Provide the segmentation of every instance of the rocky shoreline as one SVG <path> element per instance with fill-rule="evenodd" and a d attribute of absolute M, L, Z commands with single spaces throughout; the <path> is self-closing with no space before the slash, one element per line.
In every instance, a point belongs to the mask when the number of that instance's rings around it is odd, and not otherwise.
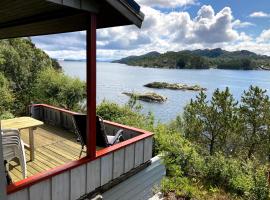
<path fill-rule="evenodd" d="M 153 92 L 140 93 L 130 92 L 124 92 L 121 94 L 124 94 L 130 97 L 132 97 L 132 96 L 139 100 L 147 102 L 160 103 L 164 103 L 167 99 L 167 97 L 165 97 Z"/>
<path fill-rule="evenodd" d="M 181 90 L 186 91 L 184 90 L 195 91 L 205 91 L 208 89 L 204 88 L 203 88 L 198 85 L 189 86 L 189 85 L 177 83 L 158 82 L 151 82 L 153 83 L 149 83 L 145 85 L 144 86 L 144 87 L 160 89 L 166 89 L 177 90 Z"/>

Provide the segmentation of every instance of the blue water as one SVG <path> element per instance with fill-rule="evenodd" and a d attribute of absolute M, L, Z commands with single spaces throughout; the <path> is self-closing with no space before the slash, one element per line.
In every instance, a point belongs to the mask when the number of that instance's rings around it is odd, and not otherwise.
<path fill-rule="evenodd" d="M 154 113 L 156 119 L 163 122 L 167 122 L 174 118 L 183 111 L 184 106 L 190 101 L 190 99 L 195 97 L 198 92 L 186 91 L 177 91 L 164 89 L 151 89 L 143 87 L 144 84 L 155 81 L 163 81 L 173 83 L 183 83 L 191 85 L 197 84 L 208 89 L 206 93 L 211 95 L 216 88 L 224 89 L 225 87 L 229 87 L 234 96 L 239 100 L 242 93 L 245 90 L 251 85 L 255 85 L 268 90 L 270 87 L 270 71 L 253 71 L 231 70 L 219 70 L 215 69 L 205 70 L 186 70 L 160 69 L 133 67 L 121 64 L 99 62 L 97 65 L 97 103 L 100 103 L 104 99 L 116 102 L 116 103 L 123 104 L 127 103 L 129 98 L 121 93 L 125 91 L 143 92 L 152 91 L 168 97 L 167 103 L 161 104 L 143 102 L 139 102 L 143 105 L 143 112 L 146 113 L 150 111 Z M 86 62 L 73 62 L 61 61 L 60 63 L 63 68 L 65 73 L 74 77 L 78 77 L 84 81 L 86 77 L 85 72 Z"/>

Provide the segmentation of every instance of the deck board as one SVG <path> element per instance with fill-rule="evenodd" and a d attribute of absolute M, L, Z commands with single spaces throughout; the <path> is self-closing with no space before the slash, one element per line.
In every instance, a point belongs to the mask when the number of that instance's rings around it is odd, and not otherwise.
<path fill-rule="evenodd" d="M 25 149 L 27 164 L 27 172 L 28 177 L 45 171 L 64 164 L 69 162 L 75 160 L 79 159 L 79 155 L 81 151 L 81 145 L 76 141 L 76 137 L 74 133 L 67 131 L 63 129 L 48 125 L 44 125 L 36 129 L 34 133 L 35 151 L 35 160 L 30 162 L 30 153 L 28 149 Z M 10 174 L 13 181 L 14 182 L 22 180 L 22 175 L 21 168 L 17 161 L 15 160 L 10 162 L 9 169 Z M 21 130 L 21 137 L 24 142 L 28 144 L 29 142 L 28 134 L 27 130 Z M 81 157 L 85 157 L 86 153 L 84 150 Z"/>

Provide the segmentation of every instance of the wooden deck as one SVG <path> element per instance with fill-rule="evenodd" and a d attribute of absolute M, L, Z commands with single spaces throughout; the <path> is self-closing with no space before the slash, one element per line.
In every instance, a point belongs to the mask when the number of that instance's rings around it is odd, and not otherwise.
<path fill-rule="evenodd" d="M 30 162 L 30 153 L 28 149 L 25 149 L 26 152 L 27 168 L 28 177 L 50 169 L 61 165 L 70 162 L 70 161 L 79 159 L 79 155 L 81 150 L 81 145 L 76 141 L 76 137 L 74 133 L 52 126 L 48 125 L 44 125 L 34 131 L 35 153 L 35 160 Z M 18 162 L 12 161 L 10 163 L 9 169 L 13 182 L 15 182 L 23 179 L 22 177 L 21 168 Z M 25 143 L 29 143 L 28 130 L 21 130 L 21 137 Z M 83 151 L 82 157 L 87 154 Z"/>

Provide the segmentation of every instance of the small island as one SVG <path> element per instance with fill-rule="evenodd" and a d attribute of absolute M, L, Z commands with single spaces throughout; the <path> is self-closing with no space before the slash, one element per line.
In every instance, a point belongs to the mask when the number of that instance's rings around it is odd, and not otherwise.
<path fill-rule="evenodd" d="M 160 103 L 164 103 L 167 99 L 167 97 L 165 97 L 153 92 L 142 93 L 128 92 L 123 92 L 122 94 L 126 95 L 130 97 L 134 97 L 139 100 L 147 102 Z"/>
<path fill-rule="evenodd" d="M 191 86 L 185 84 L 175 83 L 158 82 L 151 82 L 153 83 L 149 83 L 143 86 L 150 88 L 163 89 L 180 90 L 198 91 L 205 91 L 208 89 L 200 87 L 199 85 L 195 85 Z"/>

